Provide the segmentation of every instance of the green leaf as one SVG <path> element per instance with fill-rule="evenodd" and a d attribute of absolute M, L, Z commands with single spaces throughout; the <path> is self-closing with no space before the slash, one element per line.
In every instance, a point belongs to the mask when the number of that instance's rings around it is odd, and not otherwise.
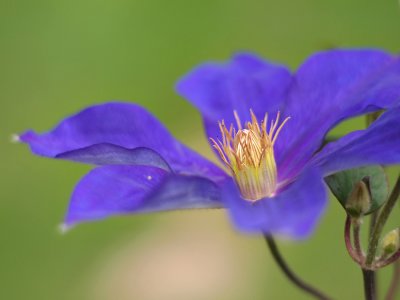
<path fill-rule="evenodd" d="M 370 209 L 366 214 L 371 213 L 377 209 L 386 202 L 388 196 L 389 190 L 388 180 L 383 168 L 378 165 L 363 167 L 339 172 L 326 177 L 325 180 L 334 196 L 336 197 L 344 208 L 351 192 L 356 184 L 366 177 L 369 177 L 370 188 L 371 192 L 371 205 Z"/>

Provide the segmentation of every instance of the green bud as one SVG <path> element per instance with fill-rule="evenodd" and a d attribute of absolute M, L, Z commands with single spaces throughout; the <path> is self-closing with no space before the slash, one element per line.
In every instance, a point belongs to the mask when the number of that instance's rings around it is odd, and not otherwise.
<path fill-rule="evenodd" d="M 355 218 L 359 218 L 370 210 L 371 204 L 371 194 L 369 188 L 369 178 L 365 177 L 354 185 L 345 206 L 346 210 L 351 217 Z"/>
<path fill-rule="evenodd" d="M 398 228 L 387 233 L 381 241 L 382 256 L 386 257 L 392 254 L 397 251 L 400 247 L 400 229 Z"/>

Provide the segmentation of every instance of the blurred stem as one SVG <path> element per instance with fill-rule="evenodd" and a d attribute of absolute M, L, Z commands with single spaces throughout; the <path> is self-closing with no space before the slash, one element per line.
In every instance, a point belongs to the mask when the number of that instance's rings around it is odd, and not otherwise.
<path fill-rule="evenodd" d="M 376 299 L 377 291 L 377 284 L 376 286 L 377 278 L 377 273 L 373 271 L 362 269 L 363 274 L 364 284 L 365 299 L 372 299 L 370 300 Z M 370 248 L 377 222 L 379 209 L 371 214 L 369 233 L 369 241 L 367 253 L 367 258 L 370 254 L 371 248 Z M 366 116 L 366 127 L 368 127 L 381 115 L 383 111 L 377 111 L 372 113 L 371 113 Z M 377 244 L 376 244 L 374 252 L 372 256 L 372 260 L 374 260 L 376 251 Z M 379 241 L 380 233 L 379 232 L 378 239 Z"/>
<path fill-rule="evenodd" d="M 352 220 L 353 226 L 353 233 L 355 250 L 357 255 L 360 260 L 361 262 L 363 258 L 363 252 L 360 239 L 360 220 L 358 219 L 354 219 Z"/>
<path fill-rule="evenodd" d="M 293 272 L 289 267 L 281 255 L 273 238 L 271 235 L 263 235 L 266 241 L 270 251 L 274 259 L 280 268 L 289 280 L 299 288 L 310 295 L 317 299 L 324 300 L 328 300 L 331 299 L 319 291 L 315 288 L 306 283 L 295 274 Z"/>
<path fill-rule="evenodd" d="M 366 115 L 366 127 L 369 127 L 383 112 L 383 110 L 379 111 L 377 111 Z M 371 219 L 369 231 L 369 239 L 372 235 L 372 232 L 375 225 L 379 210 L 380 209 L 378 209 L 371 214 Z"/>
<path fill-rule="evenodd" d="M 400 262 L 398 259 L 393 265 L 393 272 L 392 279 L 390 284 L 389 289 L 385 298 L 385 300 L 394 300 L 399 287 L 400 277 Z"/>
<path fill-rule="evenodd" d="M 375 286 L 376 288 L 375 279 L 375 275 L 374 277 L 375 272 L 371 270 L 362 269 L 363 276 L 364 282 L 364 288 L 365 300 L 373 300 L 377 299 L 376 297 L 376 293 Z"/>
<path fill-rule="evenodd" d="M 374 226 L 375 228 L 376 221 L 378 217 L 379 211 L 379 209 L 378 209 L 372 213 L 371 216 L 371 221 L 369 225 L 369 234 L 370 238 L 372 235 L 373 230 L 374 232 Z"/>
<path fill-rule="evenodd" d="M 374 228 L 376 224 L 377 218 L 379 214 L 380 209 L 378 209 L 372 213 L 370 219 L 369 235 L 368 233 L 369 240 L 371 239 Z M 375 285 L 374 289 L 376 296 L 378 293 L 378 272 L 374 272 L 370 275 L 374 277 L 373 280 L 373 281 Z"/>
<path fill-rule="evenodd" d="M 368 249 L 365 264 L 366 268 L 369 269 L 371 268 L 374 261 L 378 246 L 379 239 L 385 224 L 400 194 L 400 176 L 398 176 L 397 180 L 391 194 L 390 194 L 389 198 L 377 218 L 376 223 L 373 229 L 371 237 L 369 241 Z"/>
<path fill-rule="evenodd" d="M 397 261 L 400 257 L 400 249 L 398 249 L 393 255 L 388 258 L 381 261 L 378 261 L 378 263 L 376 263 L 376 268 L 382 268 L 388 266 L 388 265 L 393 263 Z"/>
<path fill-rule="evenodd" d="M 372 235 L 372 233 L 376 223 L 377 217 L 379 213 L 379 209 L 375 211 L 371 214 L 370 222 L 369 233 L 369 237 L 373 236 Z"/>
<path fill-rule="evenodd" d="M 394 300 L 399 288 L 400 278 L 400 260 L 398 260 L 393 263 L 393 272 L 391 282 L 388 291 L 386 295 L 385 300 Z"/>
<path fill-rule="evenodd" d="M 399 289 L 400 277 L 400 260 L 398 260 L 393 263 L 393 272 L 391 282 L 388 291 L 386 295 L 385 300 L 394 300 L 397 293 Z"/>
<path fill-rule="evenodd" d="M 355 262 L 361 266 L 363 257 L 361 256 L 360 258 L 354 249 L 351 240 L 351 227 L 352 221 L 350 216 L 348 215 L 347 215 L 345 224 L 344 235 L 345 242 L 346 248 L 350 256 Z"/>

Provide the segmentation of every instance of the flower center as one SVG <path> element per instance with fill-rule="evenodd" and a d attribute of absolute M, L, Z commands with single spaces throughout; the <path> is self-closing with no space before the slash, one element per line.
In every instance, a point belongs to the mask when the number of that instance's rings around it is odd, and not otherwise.
<path fill-rule="evenodd" d="M 266 197 L 274 197 L 277 187 L 277 171 L 273 147 L 282 128 L 291 117 L 287 117 L 278 127 L 280 116 L 279 111 L 274 121 L 273 119 L 267 131 L 268 114 L 266 114 L 263 120 L 259 123 L 252 110 L 250 110 L 251 118 L 251 122 L 245 123 L 243 127 L 236 110 L 234 113 L 237 125 L 237 129 L 231 124 L 228 130 L 223 120 L 219 123 L 222 139 L 217 141 L 211 138 L 214 147 L 218 152 L 222 160 L 228 167 L 240 191 L 243 198 L 250 201 L 256 201 Z"/>

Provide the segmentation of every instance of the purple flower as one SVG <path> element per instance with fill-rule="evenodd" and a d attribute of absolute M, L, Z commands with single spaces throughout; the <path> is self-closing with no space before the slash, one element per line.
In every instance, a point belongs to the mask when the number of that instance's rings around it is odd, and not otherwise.
<path fill-rule="evenodd" d="M 337 171 L 370 164 L 391 164 L 400 162 L 400 108 L 396 107 L 400 99 L 400 58 L 375 50 L 333 50 L 312 55 L 293 75 L 286 67 L 269 63 L 252 54 L 238 54 L 227 63 L 209 63 L 199 66 L 182 79 L 177 86 L 178 93 L 190 101 L 202 114 L 207 137 L 225 167 L 225 171 L 174 139 L 166 129 L 144 109 L 134 104 L 120 103 L 108 103 L 90 107 L 64 120 L 50 132 L 41 135 L 29 130 L 21 135 L 19 140 L 30 145 L 33 152 L 38 155 L 98 165 L 78 183 L 73 194 L 65 220 L 67 226 L 86 221 L 103 218 L 116 214 L 137 213 L 192 208 L 227 207 L 235 226 L 244 232 L 277 234 L 297 239 L 306 237 L 313 231 L 325 207 L 328 194 L 322 177 Z M 381 109 L 389 109 L 367 129 L 353 132 L 319 149 L 327 132 L 342 120 Z"/>

